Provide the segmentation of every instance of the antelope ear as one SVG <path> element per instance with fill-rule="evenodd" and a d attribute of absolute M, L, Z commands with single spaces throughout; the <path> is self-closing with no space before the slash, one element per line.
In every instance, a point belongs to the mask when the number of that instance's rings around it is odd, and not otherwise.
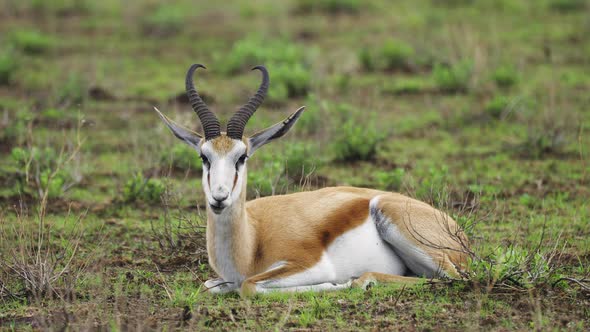
<path fill-rule="evenodd" d="M 284 120 L 251 136 L 248 140 L 250 148 L 249 149 L 248 156 L 251 156 L 257 149 L 273 140 L 281 137 L 285 135 L 295 123 L 300 116 L 306 107 L 302 106 L 296 111 Z"/>
<path fill-rule="evenodd" d="M 200 153 L 200 146 L 202 139 L 200 135 L 185 128 L 177 124 L 168 118 L 163 114 L 155 107 L 153 107 L 163 121 L 177 138 L 178 138 L 194 148 Z"/>

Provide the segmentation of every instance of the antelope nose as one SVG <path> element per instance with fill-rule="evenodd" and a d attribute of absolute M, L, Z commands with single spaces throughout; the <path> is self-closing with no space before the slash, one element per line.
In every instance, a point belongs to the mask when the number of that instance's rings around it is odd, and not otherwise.
<path fill-rule="evenodd" d="M 229 194 L 229 192 L 228 191 L 224 189 L 221 189 L 212 194 L 213 198 L 213 199 L 219 203 L 222 202 L 228 198 Z"/>

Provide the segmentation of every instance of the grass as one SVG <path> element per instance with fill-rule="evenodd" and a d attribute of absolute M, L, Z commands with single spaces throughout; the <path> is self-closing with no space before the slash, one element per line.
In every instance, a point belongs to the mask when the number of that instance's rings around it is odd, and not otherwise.
<path fill-rule="evenodd" d="M 317 1 L 309 0 L 297 0 L 295 10 L 300 13 L 305 13 L 318 12 L 328 14 L 356 14 L 360 12 L 363 8 L 363 2 L 359 0 L 321 0 Z"/>
<path fill-rule="evenodd" d="M 306 62 L 304 49 L 301 46 L 283 39 L 269 40 L 265 40 L 255 37 L 249 37 L 238 41 L 233 46 L 229 53 L 221 57 L 217 65 L 221 71 L 229 75 L 244 72 L 254 64 L 265 64 L 271 73 L 272 84 L 269 90 L 269 100 L 272 102 L 280 102 L 290 98 L 301 97 L 306 96 L 311 87 L 311 76 L 309 71 L 309 67 Z"/>
<path fill-rule="evenodd" d="M 505 65 L 496 68 L 492 74 L 492 78 L 496 85 L 502 88 L 509 88 L 517 84 L 519 80 L 519 76 L 517 70 L 513 66 Z"/>
<path fill-rule="evenodd" d="M 415 51 L 412 46 L 401 40 L 389 39 L 380 44 L 374 51 L 366 47 L 361 49 L 358 54 L 358 59 L 363 70 L 371 72 L 375 70 L 394 71 L 408 71 L 413 70 L 415 58 Z"/>
<path fill-rule="evenodd" d="M 13 52 L 5 50 L 0 53 L 0 85 L 9 85 L 15 77 L 16 72 L 18 68 L 18 63 Z"/>
<path fill-rule="evenodd" d="M 469 88 L 473 65 L 470 60 L 462 60 L 462 61 L 449 65 L 436 64 L 433 70 L 432 76 L 435 83 L 439 90 L 444 93 L 463 93 L 467 92 Z"/>
<path fill-rule="evenodd" d="M 26 54 L 33 55 L 41 55 L 49 53 L 53 48 L 55 44 L 55 40 L 51 37 L 41 32 L 34 30 L 17 30 L 13 32 L 11 37 L 11 41 L 15 48 L 21 51 Z"/>
<path fill-rule="evenodd" d="M 589 35 L 584 33 L 587 3 L 583 1 L 413 1 L 293 1 L 286 5 L 269 1 L 239 1 L 230 7 L 204 1 L 181 1 L 167 7 L 143 1 L 122 8 L 118 2 L 58 1 L 7 2 L 1 6 L 0 101 L 0 330 L 43 329 L 49 330 L 124 329 L 151 330 L 587 330 L 590 325 L 588 279 L 590 275 L 588 137 L 590 119 L 587 109 Z M 177 122 L 193 130 L 201 129 L 191 108 L 178 95 L 184 90 L 184 73 L 192 62 L 209 66 L 194 81 L 212 110 L 225 122 L 259 84 L 259 73 L 248 72 L 253 65 L 266 64 L 271 76 L 270 97 L 252 118 L 246 134 L 279 122 L 301 105 L 308 107 L 289 135 L 260 149 L 248 162 L 248 199 L 337 185 L 352 185 L 395 191 L 419 198 L 444 209 L 462 225 L 472 241 L 471 271 L 464 280 L 414 286 L 376 285 L 366 291 L 351 289 L 332 293 L 272 294 L 245 300 L 236 295 L 212 296 L 201 287 L 205 279 L 217 277 L 207 260 L 201 164 L 195 151 L 173 138 L 151 109 L 156 105 Z M 109 98 L 89 94 L 98 86 Z"/>
<path fill-rule="evenodd" d="M 376 159 L 378 145 L 384 140 L 386 136 L 385 129 L 379 128 L 376 123 L 373 113 L 363 114 L 367 112 L 361 113 L 349 105 L 345 104 L 341 104 L 335 106 L 332 112 L 344 120 L 341 124 L 336 127 L 334 137 L 331 146 L 335 160 L 348 162 L 372 160 Z"/>
<path fill-rule="evenodd" d="M 143 29 L 146 34 L 162 37 L 166 37 L 171 36 L 180 32 L 186 23 L 187 14 L 187 8 L 180 6 L 163 5 L 155 8 L 143 19 Z"/>
<path fill-rule="evenodd" d="M 501 117 L 507 110 L 510 104 L 510 100 L 508 97 L 501 95 L 496 96 L 487 103 L 486 104 L 484 109 L 486 114 L 493 118 L 497 119 Z"/>

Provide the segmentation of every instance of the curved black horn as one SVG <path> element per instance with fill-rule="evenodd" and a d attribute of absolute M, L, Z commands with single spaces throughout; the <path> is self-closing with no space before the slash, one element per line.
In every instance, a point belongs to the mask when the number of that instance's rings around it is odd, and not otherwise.
<path fill-rule="evenodd" d="M 202 68 L 206 69 L 206 67 L 201 64 L 193 64 L 189 69 L 186 76 L 186 90 L 189 101 L 193 109 L 197 114 L 201 122 L 204 131 L 205 139 L 208 140 L 212 139 L 221 135 L 220 130 L 220 124 L 217 118 L 209 109 L 197 92 L 194 86 L 193 79 L 193 75 L 197 68 Z"/>
<path fill-rule="evenodd" d="M 256 94 L 249 99 L 247 103 L 236 112 L 229 121 L 227 127 L 227 136 L 233 139 L 241 140 L 243 135 L 244 129 L 249 119 L 262 103 L 267 93 L 269 86 L 269 75 L 267 69 L 263 66 L 257 66 L 251 69 L 254 70 L 260 70 L 262 74 L 262 82 Z"/>

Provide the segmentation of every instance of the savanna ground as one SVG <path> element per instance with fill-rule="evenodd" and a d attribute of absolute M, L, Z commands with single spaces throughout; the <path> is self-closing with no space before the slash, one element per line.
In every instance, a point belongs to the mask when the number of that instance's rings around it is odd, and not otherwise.
<path fill-rule="evenodd" d="M 328 330 L 482 330 L 544 329 L 587 330 L 590 326 L 590 173 L 588 152 L 590 141 L 590 4 L 584 0 L 500 1 L 453 0 L 413 1 L 357 0 L 229 1 L 221 5 L 210 1 L 134 2 L 72 0 L 38 1 L 1 0 L 0 11 L 0 329 L 155 329 L 272 330 L 295 329 Z M 271 74 L 270 96 L 246 128 L 251 133 L 278 121 L 303 104 L 308 109 L 287 137 L 260 150 L 249 163 L 249 198 L 336 185 L 356 185 L 398 191 L 434 204 L 454 216 L 472 239 L 471 271 L 464 280 L 408 287 L 376 285 L 365 292 L 355 289 L 327 294 L 276 294 L 243 300 L 237 295 L 213 296 L 202 290 L 202 282 L 215 275 L 208 265 L 204 237 L 203 203 L 198 156 L 172 136 L 153 110 L 154 105 L 186 127 L 201 129 L 184 95 L 184 74 L 191 63 L 204 63 L 209 69 L 199 70 L 194 81 L 205 100 L 224 122 L 258 88 L 259 74 L 248 71 L 253 65 L 266 64 Z"/>

